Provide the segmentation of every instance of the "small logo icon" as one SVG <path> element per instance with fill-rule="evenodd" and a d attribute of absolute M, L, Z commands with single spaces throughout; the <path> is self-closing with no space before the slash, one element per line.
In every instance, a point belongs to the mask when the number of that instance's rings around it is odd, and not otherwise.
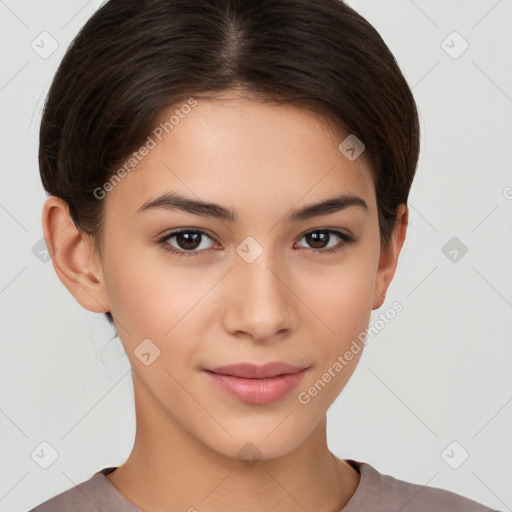
<path fill-rule="evenodd" d="M 251 263 L 255 261 L 263 252 L 263 248 L 252 236 L 248 236 L 237 246 L 236 251 L 239 256 L 247 263 Z"/>
<path fill-rule="evenodd" d="M 159 357 L 161 352 L 157 345 L 153 343 L 150 339 L 144 339 L 133 351 L 134 355 L 146 366 L 150 365 Z"/>
<path fill-rule="evenodd" d="M 47 59 L 56 51 L 59 46 L 58 42 L 47 31 L 43 31 L 33 40 L 31 44 L 31 48 L 43 59 Z"/>
<path fill-rule="evenodd" d="M 261 459 L 262 455 L 261 451 L 252 443 L 248 442 L 241 448 L 237 454 L 237 458 L 244 464 L 248 467 L 252 467 Z"/>
<path fill-rule="evenodd" d="M 50 467 L 57 459 L 59 455 L 58 453 L 49 442 L 43 440 L 31 453 L 31 457 L 42 469 L 46 469 Z"/>
<path fill-rule="evenodd" d="M 55 253 L 55 246 L 50 240 L 43 237 L 32 247 L 32 253 L 43 263 L 47 263 Z"/>
<path fill-rule="evenodd" d="M 456 59 L 460 57 L 468 48 L 469 44 L 465 38 L 462 35 L 456 31 L 452 31 L 441 43 L 441 47 L 452 59 Z"/>
<path fill-rule="evenodd" d="M 339 151 L 345 155 L 348 160 L 352 161 L 356 160 L 365 150 L 365 146 L 361 140 L 356 137 L 358 136 L 351 134 L 340 143 L 338 147 Z"/>
<path fill-rule="evenodd" d="M 452 237 L 442 248 L 442 252 L 448 259 L 454 263 L 458 263 L 462 258 L 468 251 L 468 247 L 457 237 Z"/>
<path fill-rule="evenodd" d="M 452 441 L 441 453 L 441 457 L 452 469 L 456 469 L 460 467 L 468 458 L 469 454 L 461 444 L 456 441 Z"/>

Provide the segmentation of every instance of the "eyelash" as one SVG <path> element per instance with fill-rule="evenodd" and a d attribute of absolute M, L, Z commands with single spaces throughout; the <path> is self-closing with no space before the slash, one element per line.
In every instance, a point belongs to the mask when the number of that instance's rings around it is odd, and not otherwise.
<path fill-rule="evenodd" d="M 207 250 L 195 251 L 174 250 L 167 242 L 176 235 L 183 233 L 197 233 L 204 235 L 213 240 L 213 238 L 203 231 L 196 229 L 181 229 L 177 230 L 174 230 L 157 241 L 167 253 L 178 256 L 202 256 L 207 255 Z M 325 232 L 338 238 L 343 242 L 329 249 L 319 249 L 305 248 L 305 250 L 309 251 L 316 255 L 317 253 L 330 254 L 342 251 L 346 246 L 354 241 L 353 237 L 340 231 L 331 229 L 317 229 L 308 232 L 301 236 L 300 239 L 310 234 L 318 232 Z"/>

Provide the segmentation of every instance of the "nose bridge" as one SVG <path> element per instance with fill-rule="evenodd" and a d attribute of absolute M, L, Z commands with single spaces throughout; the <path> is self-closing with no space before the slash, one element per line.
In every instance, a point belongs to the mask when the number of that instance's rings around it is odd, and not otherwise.
<path fill-rule="evenodd" d="M 293 294 L 289 290 L 285 284 L 286 278 L 283 266 L 276 256 L 274 251 L 256 245 L 252 239 L 242 243 L 237 249 L 237 254 L 232 278 L 236 280 L 236 296 L 230 301 L 231 307 L 227 317 L 228 323 L 227 328 L 232 332 L 241 331 L 261 339 L 273 336 L 284 329 L 290 329 L 294 320 L 292 298 Z"/>

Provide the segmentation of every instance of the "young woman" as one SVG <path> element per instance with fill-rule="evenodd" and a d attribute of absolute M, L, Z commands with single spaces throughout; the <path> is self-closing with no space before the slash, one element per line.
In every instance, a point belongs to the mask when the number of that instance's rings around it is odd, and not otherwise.
<path fill-rule="evenodd" d="M 371 311 L 382 307 L 407 232 L 407 200 L 419 156 L 419 120 L 413 96 L 391 52 L 372 26 L 341 0 L 109 0 L 88 21 L 66 53 L 49 92 L 40 132 L 40 167 L 43 184 L 49 195 L 43 210 L 43 229 L 57 274 L 72 295 L 87 310 L 104 313 L 115 326 L 132 367 L 137 427 L 134 448 L 123 466 L 103 468 L 86 481 L 36 507 L 33 512 L 138 511 L 316 511 L 489 511 L 487 507 L 449 491 L 409 483 L 381 473 L 368 463 L 334 457 L 326 443 L 326 412 L 352 376 L 361 355 Z"/>

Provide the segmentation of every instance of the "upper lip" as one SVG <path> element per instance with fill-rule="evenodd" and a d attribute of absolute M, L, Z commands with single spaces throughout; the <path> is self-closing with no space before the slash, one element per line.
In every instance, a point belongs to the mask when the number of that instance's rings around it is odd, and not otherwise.
<path fill-rule="evenodd" d="M 248 363 L 240 363 L 232 365 L 222 366 L 212 368 L 208 368 L 205 370 L 215 373 L 227 375 L 244 378 L 265 378 L 274 377 L 280 375 L 297 373 L 305 369 L 307 367 L 294 365 L 284 362 L 278 362 L 280 361 L 259 365 Z"/>

